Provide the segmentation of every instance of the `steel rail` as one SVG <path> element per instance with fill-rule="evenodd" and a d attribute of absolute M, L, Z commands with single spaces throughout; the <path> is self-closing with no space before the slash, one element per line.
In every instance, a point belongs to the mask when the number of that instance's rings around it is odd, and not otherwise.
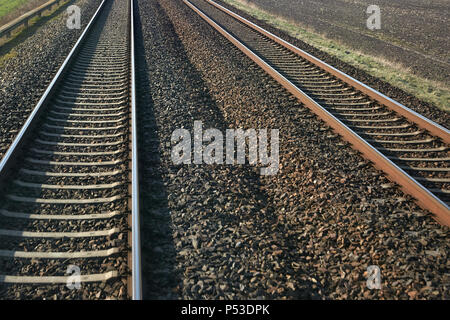
<path fill-rule="evenodd" d="M 131 79 L 130 83 L 131 87 L 131 154 L 131 178 L 132 184 L 131 189 L 132 235 L 132 294 L 133 300 L 142 300 L 141 274 L 140 240 L 140 226 L 139 203 L 138 153 L 137 128 L 136 90 L 136 73 L 135 56 L 134 33 L 134 0 L 130 0 L 130 35 L 131 57 Z"/>
<path fill-rule="evenodd" d="M 450 143 L 450 131 L 442 126 L 416 112 L 370 87 L 319 59 L 291 44 L 277 36 L 226 8 L 211 0 L 204 0 L 215 7 L 231 16 L 258 32 L 269 38 L 293 52 L 297 54 L 324 70 L 369 96 L 383 105 L 400 114 L 412 122 L 416 123 L 420 127 L 439 137 L 446 143 Z"/>
<path fill-rule="evenodd" d="M 389 159 L 382 154 L 328 111 L 310 97 L 271 66 L 255 53 L 251 50 L 193 4 L 187 0 L 183 0 L 183 2 L 239 49 L 297 98 L 335 130 L 339 134 L 359 151 L 379 169 L 385 172 L 390 180 L 400 185 L 404 192 L 413 196 L 421 207 L 430 211 L 438 222 L 446 226 L 450 226 L 450 211 L 447 205 L 439 199 Z M 205 1 L 210 2 L 210 0 Z"/>

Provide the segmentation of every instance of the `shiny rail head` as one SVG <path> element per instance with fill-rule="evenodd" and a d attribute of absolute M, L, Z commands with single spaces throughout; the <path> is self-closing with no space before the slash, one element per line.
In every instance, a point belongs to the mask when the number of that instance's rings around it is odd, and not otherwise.
<path fill-rule="evenodd" d="M 131 150 L 132 190 L 131 198 L 132 224 L 132 300 L 142 300 L 142 294 L 141 259 L 140 226 L 139 201 L 139 185 L 138 162 L 137 120 L 136 87 L 136 73 L 134 31 L 134 0 L 130 0 L 130 44 L 131 82 L 131 136 Z"/>

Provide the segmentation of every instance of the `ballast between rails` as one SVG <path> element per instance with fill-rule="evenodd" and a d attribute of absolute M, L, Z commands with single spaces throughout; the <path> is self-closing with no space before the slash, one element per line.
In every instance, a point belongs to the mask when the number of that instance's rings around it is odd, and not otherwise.
<path fill-rule="evenodd" d="M 345 124 L 279 72 L 256 53 L 229 32 L 220 24 L 191 2 L 187 0 L 183 0 L 183 2 L 257 64 L 291 93 L 328 124 L 332 128 L 359 151 L 379 169 L 385 172 L 390 180 L 400 185 L 404 192 L 413 196 L 417 201 L 418 205 L 431 212 L 436 220 L 443 225 L 450 226 L 450 211 L 447 205 L 411 176 L 387 157 L 352 130 Z M 448 143 L 450 135 L 448 130 L 387 97 L 301 50 L 225 8 L 210 0 L 205 0 L 205 2 L 250 28 L 261 35 L 274 41 L 283 47 L 309 61 L 316 66 L 330 73 L 351 86 L 358 89 L 370 97 L 401 115 L 413 123 L 440 138 L 443 142 Z"/>

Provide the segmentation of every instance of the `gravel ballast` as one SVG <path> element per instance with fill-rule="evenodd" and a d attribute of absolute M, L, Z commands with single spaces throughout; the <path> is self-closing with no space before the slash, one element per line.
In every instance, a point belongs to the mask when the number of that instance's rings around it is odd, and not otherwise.
<path fill-rule="evenodd" d="M 449 299 L 448 229 L 439 225 L 375 169 L 259 68 L 180 1 L 138 1 L 136 29 L 138 59 L 141 174 L 144 297 L 152 299 L 241 299 L 248 298 L 299 299 Z M 267 128 L 280 130 L 280 170 L 276 176 L 261 176 L 257 167 L 246 165 L 174 165 L 170 159 L 172 131 L 182 127 L 192 131 L 194 120 L 202 120 L 204 129 L 216 128 L 224 132 L 225 128 Z M 381 268 L 382 290 L 369 290 L 366 285 L 367 267 L 375 264 Z"/>
<path fill-rule="evenodd" d="M 1 56 L 9 53 L 10 57 L 4 60 L 0 68 L 0 158 L 2 157 L 23 125 L 73 46 L 76 42 L 102 0 L 78 0 L 71 3 L 80 7 L 81 11 L 81 29 L 69 29 L 66 25 L 67 15 L 65 6 L 52 14 L 52 18 L 40 27 L 33 33 L 24 38 L 21 42 L 11 48 L 9 52 L 5 52 L 3 47 L 0 52 Z M 4 47 L 10 47 L 9 43 Z"/>

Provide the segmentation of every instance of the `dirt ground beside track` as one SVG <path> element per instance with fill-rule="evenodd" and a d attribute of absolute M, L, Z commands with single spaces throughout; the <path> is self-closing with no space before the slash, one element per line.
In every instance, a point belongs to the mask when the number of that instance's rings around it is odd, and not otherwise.
<path fill-rule="evenodd" d="M 450 83 L 450 27 L 450 2 L 446 0 L 400 0 L 396 1 L 384 0 L 302 0 L 298 1 L 284 0 L 248 0 L 247 2 L 256 5 L 265 10 L 294 21 L 303 26 L 349 45 L 365 53 L 383 57 L 387 60 L 400 63 L 415 73 L 448 84 Z M 381 29 L 371 31 L 366 26 L 366 21 L 370 14 L 365 13 L 368 5 L 379 5 L 381 12 Z"/>

